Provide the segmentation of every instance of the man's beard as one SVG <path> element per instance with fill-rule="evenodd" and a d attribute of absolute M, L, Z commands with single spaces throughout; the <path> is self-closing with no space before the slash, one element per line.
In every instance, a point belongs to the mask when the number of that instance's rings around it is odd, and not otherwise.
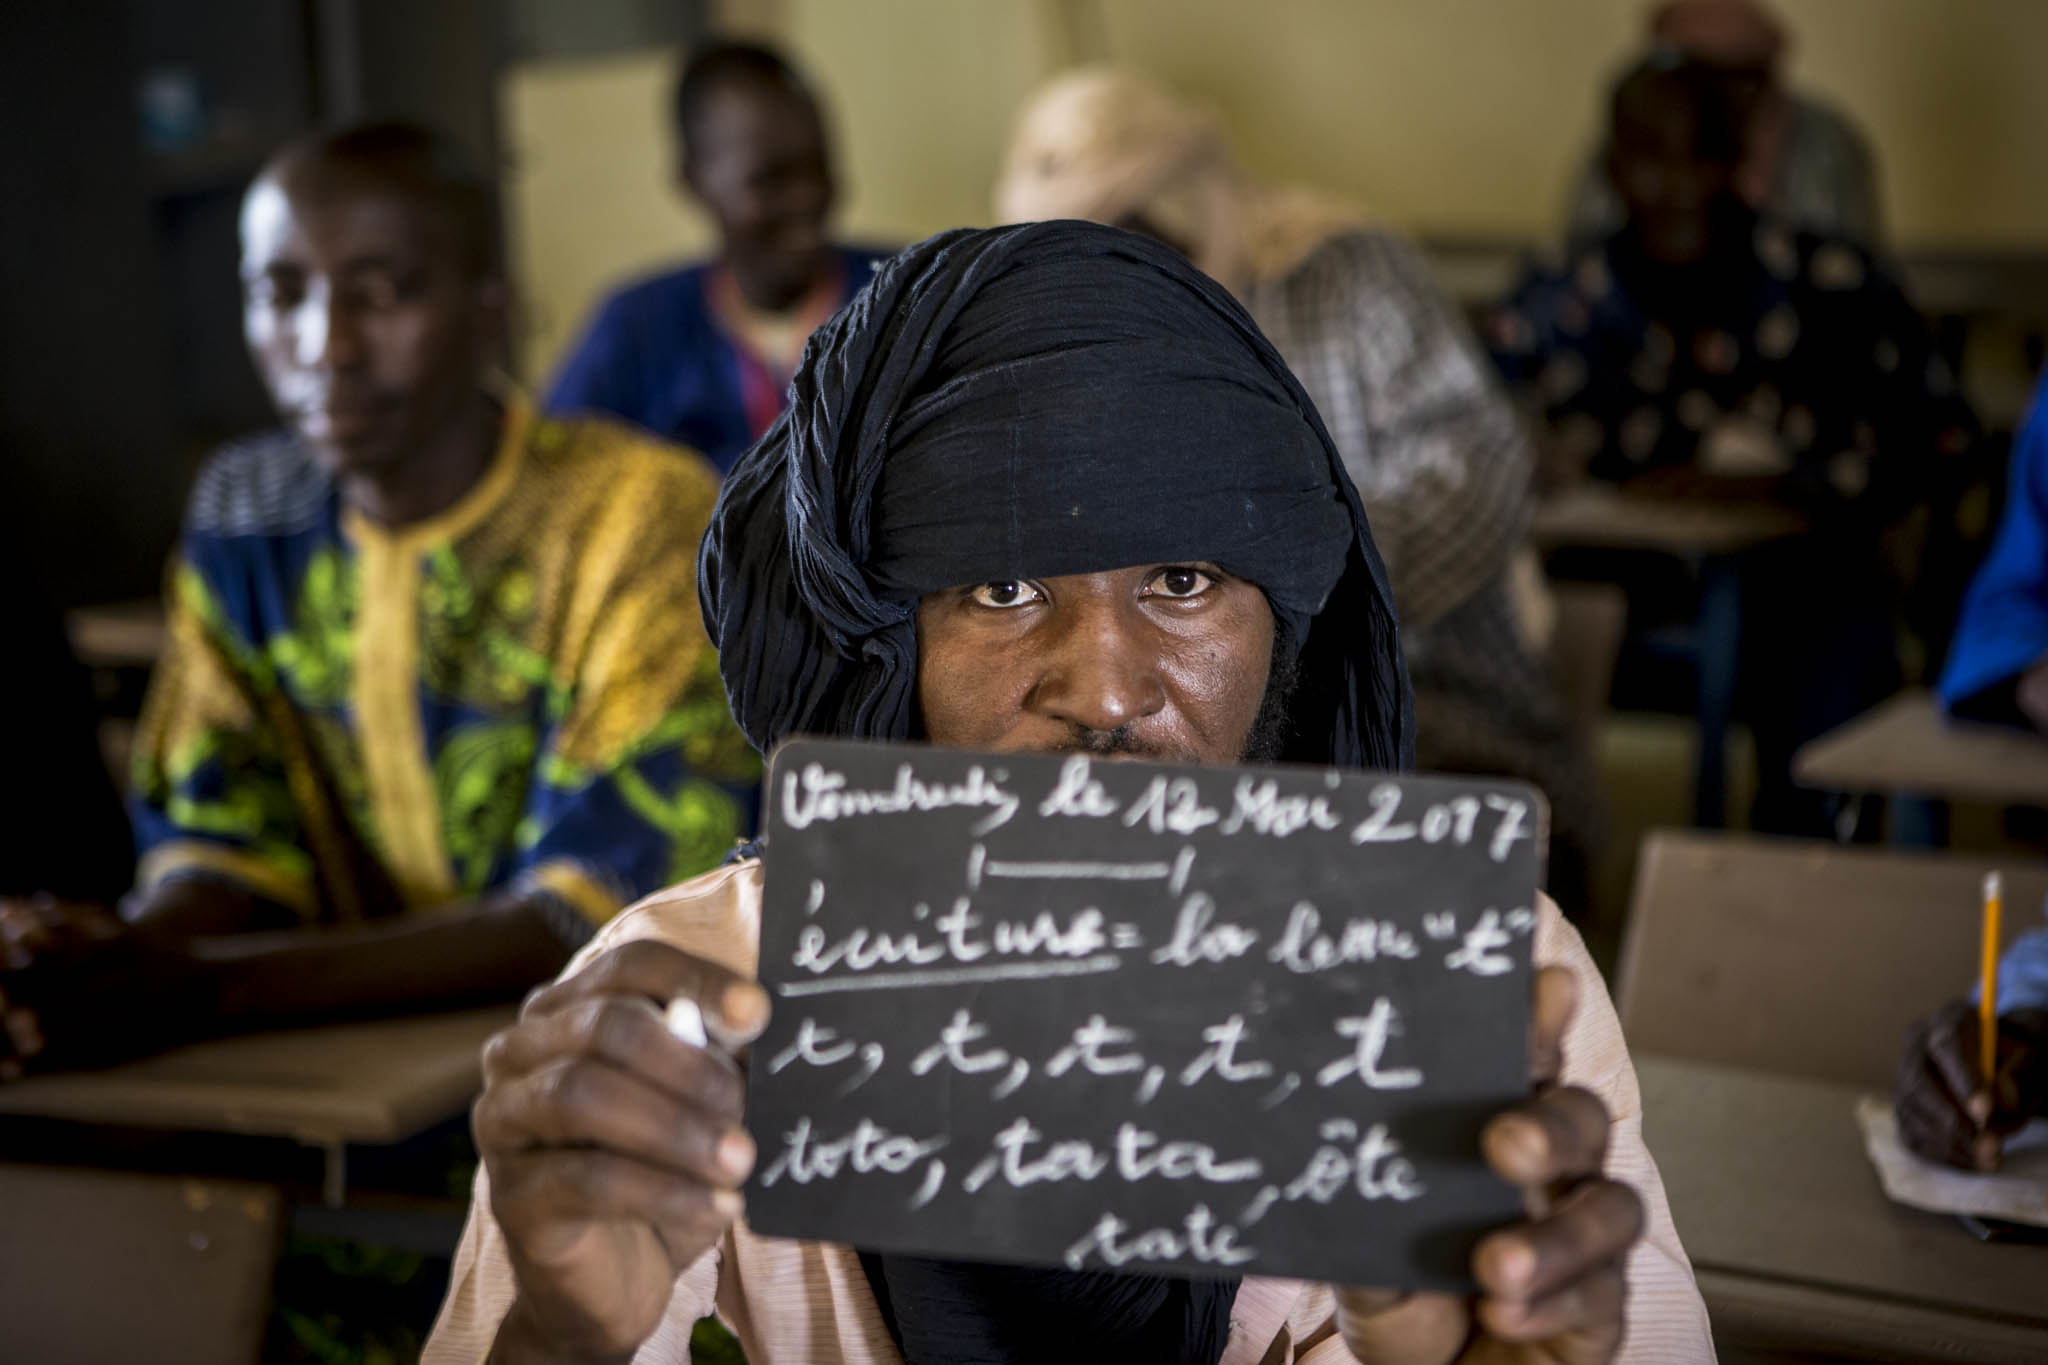
<path fill-rule="evenodd" d="M 1273 763 L 1281 760 L 1292 732 L 1291 706 L 1300 678 L 1299 652 L 1284 625 L 1276 622 L 1269 676 L 1259 709 L 1243 746 L 1239 761 L 1247 763 Z"/>

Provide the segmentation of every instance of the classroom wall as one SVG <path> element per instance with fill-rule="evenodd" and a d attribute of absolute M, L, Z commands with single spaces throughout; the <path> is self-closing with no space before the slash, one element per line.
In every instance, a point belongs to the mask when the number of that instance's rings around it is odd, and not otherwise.
<path fill-rule="evenodd" d="M 1017 102 L 1046 75 L 1075 59 L 1128 60 L 1212 101 L 1227 117 L 1245 162 L 1265 175 L 1312 180 L 1360 199 L 1409 230 L 1447 235 L 1540 238 L 1555 232 L 1568 186 L 1596 126 L 1603 85 L 1638 44 L 1646 5 L 1636 0 L 870 0 L 759 0 L 742 6 L 750 27 L 778 34 L 813 73 L 836 113 L 847 183 L 842 221 L 850 234 L 890 242 L 985 218 L 995 164 Z M 1902 246 L 2048 248 L 2048 86 L 2031 67 L 2048 48 L 2048 0 L 1776 0 L 1795 37 L 1793 81 L 1853 114 L 1879 149 L 1888 222 Z M 606 61 L 514 68 L 503 88 L 513 159 L 512 234 L 530 312 L 524 354 L 530 374 L 547 369 L 606 281 L 703 248 L 705 229 L 672 195 L 664 100 L 672 57 L 649 52 Z"/>

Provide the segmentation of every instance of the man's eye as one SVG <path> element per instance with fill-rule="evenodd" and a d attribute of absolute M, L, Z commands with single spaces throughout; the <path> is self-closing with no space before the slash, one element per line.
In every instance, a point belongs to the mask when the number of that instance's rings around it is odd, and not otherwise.
<path fill-rule="evenodd" d="M 1185 598 L 1197 596 L 1215 584 L 1210 575 L 1199 569 L 1186 566 L 1172 566 L 1156 571 L 1148 586 L 1154 594 L 1170 598 Z"/>
<path fill-rule="evenodd" d="M 288 309 L 297 305 L 303 294 L 297 286 L 265 278 L 260 278 L 246 282 L 245 297 L 250 306 L 275 310 Z"/>
<path fill-rule="evenodd" d="M 1036 587 L 1026 582 L 1011 580 L 996 580 L 982 584 L 971 590 L 970 597 L 977 605 L 994 608 L 1006 608 L 1022 606 L 1041 599 Z"/>
<path fill-rule="evenodd" d="M 358 282 L 355 293 L 358 303 L 367 309 L 382 310 L 392 308 L 399 303 L 404 293 L 397 281 L 388 276 L 372 275 L 364 278 Z"/>

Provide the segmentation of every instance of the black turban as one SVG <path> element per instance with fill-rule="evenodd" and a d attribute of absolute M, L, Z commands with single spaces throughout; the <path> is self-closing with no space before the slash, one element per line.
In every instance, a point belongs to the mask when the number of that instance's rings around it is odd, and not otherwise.
<path fill-rule="evenodd" d="M 1386 580 L 1356 492 L 1310 400 L 1241 306 L 1176 252 L 1144 237 L 1088 223 L 1057 222 L 940 234 L 901 253 L 809 342 L 784 414 L 729 474 L 702 548 L 699 592 L 735 717 L 763 753 L 790 734 L 897 740 L 915 734 L 916 604 L 926 593 L 965 584 L 1204 560 L 1262 588 L 1298 660 L 1280 756 L 1317 764 L 1401 768 L 1412 761 L 1413 711 Z M 1214 1362 L 1224 1346 L 1237 1281 L 1037 1270 L 864 1253 L 861 1260 L 891 1333 L 908 1362 L 1159 1360 Z"/>
<path fill-rule="evenodd" d="M 1262 588 L 1300 660 L 1281 757 L 1293 761 L 1389 769 L 1410 765 L 1414 716 L 1386 579 L 1355 490 L 1308 396 L 1236 300 L 1174 251 L 1137 234 L 1074 221 L 942 233 L 903 251 L 809 341 L 784 414 L 729 474 L 702 548 L 699 589 L 735 718 L 763 753 L 792 733 L 895 740 L 916 734 L 914 609 L 923 594 L 968 583 L 1095 572 L 1144 564 L 1207 561 Z"/>

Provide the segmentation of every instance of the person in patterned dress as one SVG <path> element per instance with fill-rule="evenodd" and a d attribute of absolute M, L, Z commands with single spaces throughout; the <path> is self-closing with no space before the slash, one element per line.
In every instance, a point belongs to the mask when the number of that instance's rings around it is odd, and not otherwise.
<path fill-rule="evenodd" d="M 1633 68 L 1612 94 L 1610 174 L 1628 209 L 1624 226 L 1556 266 L 1534 266 L 1486 326 L 1495 361 L 1542 426 L 1546 475 L 1559 484 L 1584 476 L 1670 497 L 1768 500 L 1796 511 L 1810 530 L 1752 555 L 1744 573 L 1744 691 L 1758 749 L 1760 788 L 1752 823 L 1782 833 L 1826 833 L 1830 819 L 1822 796 L 1793 787 L 1788 770 L 1794 748 L 1885 696 L 1901 674 L 1894 642 L 1896 586 L 1880 552 L 1880 536 L 1903 521 L 1935 481 L 1936 461 L 1962 457 L 1975 442 L 1976 423 L 1925 324 L 1876 258 L 1848 240 L 1798 231 L 1751 208 L 1737 191 L 1759 85 L 1748 73 L 1660 55 Z M 1632 584 L 1632 614 L 1648 607 L 1643 565 L 1617 575 Z"/>
<path fill-rule="evenodd" d="M 384 123 L 311 139 L 282 152 L 249 190 L 241 224 L 247 341 L 287 428 L 221 451 L 200 474 L 168 578 L 169 643 L 144 708 L 131 774 L 140 871 L 119 917 L 87 907 L 6 906 L 2 1072 L 94 1062 L 204 1034 L 276 1022 L 513 996 L 553 974 L 621 905 L 715 864 L 751 828 L 759 761 L 732 722 L 697 606 L 694 559 L 718 486 L 706 462 L 618 424 L 547 419 L 485 376 L 501 341 L 507 290 L 496 262 L 490 188 L 441 137 L 413 126 Z"/>

